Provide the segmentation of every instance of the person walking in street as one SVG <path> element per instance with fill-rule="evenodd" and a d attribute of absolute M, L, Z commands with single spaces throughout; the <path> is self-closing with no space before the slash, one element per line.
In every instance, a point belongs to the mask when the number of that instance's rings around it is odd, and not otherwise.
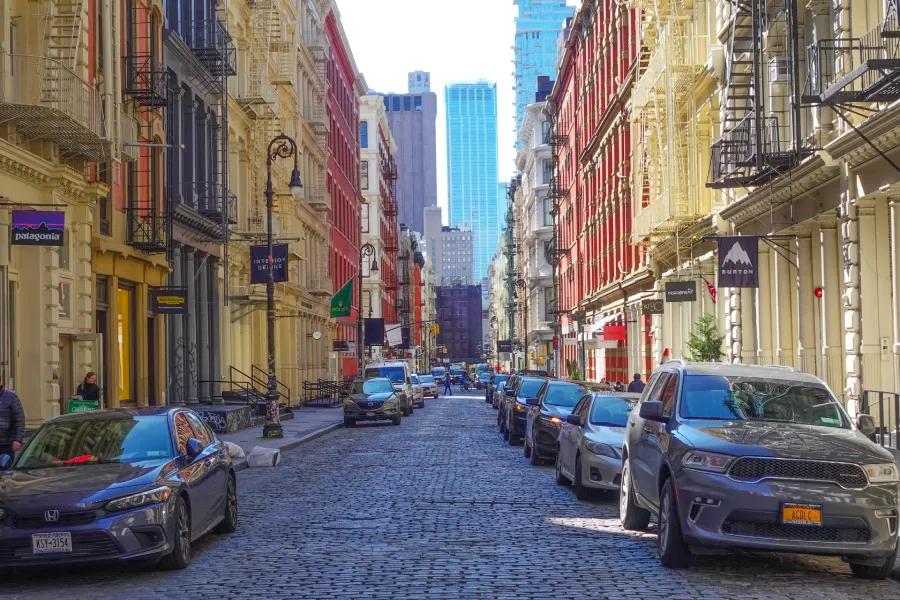
<path fill-rule="evenodd" d="M 641 380 L 641 376 L 639 373 L 635 373 L 632 382 L 628 385 L 627 391 L 631 393 L 642 393 L 644 389 L 646 384 Z"/>
<path fill-rule="evenodd" d="M 0 455 L 8 455 L 12 456 L 21 448 L 25 435 L 25 415 L 20 401 L 17 395 L 12 391 L 5 389 L 3 379 L 0 375 Z"/>
<path fill-rule="evenodd" d="M 96 374 L 93 372 L 88 372 L 83 381 L 77 388 L 75 397 L 80 400 L 95 401 L 99 401 L 101 392 L 99 385 L 96 382 Z"/>
<path fill-rule="evenodd" d="M 449 373 L 445 378 L 445 385 L 444 394 L 447 395 L 451 395 L 452 397 L 451 379 Z"/>

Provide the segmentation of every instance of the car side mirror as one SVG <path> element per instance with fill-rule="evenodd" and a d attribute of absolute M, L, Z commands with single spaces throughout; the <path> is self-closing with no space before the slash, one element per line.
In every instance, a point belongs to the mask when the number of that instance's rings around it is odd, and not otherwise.
<path fill-rule="evenodd" d="M 659 401 L 648 401 L 642 403 L 640 409 L 639 416 L 644 419 L 664 423 L 668 422 L 669 418 L 663 414 L 663 403 Z"/>
<path fill-rule="evenodd" d="M 504 392 L 507 394 L 513 394 L 514 392 L 513 388 L 511 387 L 504 387 Z"/>
<path fill-rule="evenodd" d="M 529 406 L 539 406 L 540 402 L 538 398 L 529 398 L 527 399 L 526 400 L 526 404 Z"/>
<path fill-rule="evenodd" d="M 189 458 L 194 459 L 202 452 L 204 447 L 202 442 L 198 439 L 192 438 L 187 441 L 186 446 L 186 453 Z"/>
<path fill-rule="evenodd" d="M 873 435 L 876 431 L 876 423 L 873 416 L 861 413 L 857 414 L 856 421 L 857 427 L 861 433 L 867 436 Z"/>
<path fill-rule="evenodd" d="M 12 463 L 12 458 L 9 454 L 5 454 L 0 457 L 0 470 L 4 471 L 9 469 Z"/>
<path fill-rule="evenodd" d="M 566 423 L 574 425 L 580 427 L 583 425 L 580 415 L 574 414 L 569 414 L 566 418 Z"/>

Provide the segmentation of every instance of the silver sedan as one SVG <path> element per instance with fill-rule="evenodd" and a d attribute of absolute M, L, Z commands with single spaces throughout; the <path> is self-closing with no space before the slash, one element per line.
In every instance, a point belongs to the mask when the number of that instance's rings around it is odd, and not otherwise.
<path fill-rule="evenodd" d="M 556 477 L 559 484 L 564 485 L 573 484 L 576 496 L 580 499 L 590 498 L 592 490 L 619 490 L 621 475 L 621 453 L 628 416 L 641 394 L 606 392 L 590 392 L 581 399 L 566 420 L 559 433 L 559 449 L 556 460 Z"/>

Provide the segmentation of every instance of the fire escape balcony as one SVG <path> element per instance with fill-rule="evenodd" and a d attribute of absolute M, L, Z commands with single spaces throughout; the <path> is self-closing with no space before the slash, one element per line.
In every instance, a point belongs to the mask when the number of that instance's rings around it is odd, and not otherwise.
<path fill-rule="evenodd" d="M 219 183 L 196 183 L 193 188 L 197 202 L 196 207 L 200 214 L 219 223 L 224 219 L 228 224 L 233 225 L 237 224 L 237 200 L 236 195 Z"/>
<path fill-rule="evenodd" d="M 161 253 L 166 252 L 168 244 L 169 220 L 162 211 L 149 206 L 145 207 L 138 206 L 127 208 L 126 213 L 128 227 L 126 240 L 128 244 L 137 249 L 147 253 Z"/>
<path fill-rule="evenodd" d="M 832 105 L 857 102 L 890 102 L 900 98 L 900 28 L 897 1 L 890 2 L 887 17 L 860 38 L 834 39 L 821 39 L 807 48 L 807 85 L 801 100 L 805 103 Z"/>
<path fill-rule="evenodd" d="M 319 266 L 312 267 L 318 271 L 311 277 L 309 282 L 308 291 L 311 295 L 319 297 L 330 297 L 334 294 L 333 279 L 325 273 L 325 261 L 320 261 Z"/>
<path fill-rule="evenodd" d="M 56 59 L 14 54 L 0 53 L 0 121 L 14 125 L 19 134 L 29 140 L 46 139 L 57 143 L 63 159 L 84 159 L 104 163 L 112 157 L 112 132 L 107 131 L 102 99 L 97 90 Z"/>
<path fill-rule="evenodd" d="M 118 139 L 121 146 L 121 153 L 123 161 L 127 162 L 139 160 L 140 149 L 138 145 L 138 124 L 135 118 L 119 110 L 118 120 L 116 124 L 118 131 Z"/>
<path fill-rule="evenodd" d="M 236 63 L 237 54 L 235 45 L 225 26 L 219 18 L 192 21 L 188 44 L 197 58 L 202 62 L 210 73 L 217 77 L 224 75 L 232 76 L 237 74 Z"/>
<path fill-rule="evenodd" d="M 244 91 L 238 94 L 237 100 L 249 117 L 253 119 L 265 120 L 277 118 L 279 110 L 279 96 L 276 89 L 269 80 L 263 68 L 251 73 Z"/>
<path fill-rule="evenodd" d="M 780 129 L 778 119 L 774 116 L 762 118 L 761 129 L 763 138 L 761 144 L 757 145 L 756 116 L 755 111 L 749 113 L 736 125 L 723 133 L 721 138 L 710 146 L 711 166 L 710 172 L 711 182 L 708 187 L 715 188 L 750 187 L 766 183 L 782 172 L 797 165 L 797 153 L 792 150 L 790 141 L 780 139 Z M 756 147 L 762 149 L 758 157 Z"/>
<path fill-rule="evenodd" d="M 122 57 L 125 73 L 125 79 L 122 93 L 132 98 L 138 105 L 158 108 L 167 106 L 168 100 L 168 76 L 167 71 L 159 61 L 157 56 L 148 53 Z"/>
<path fill-rule="evenodd" d="M 298 68 L 297 55 L 296 51 L 291 51 L 287 52 L 282 52 L 277 54 L 277 62 L 276 75 L 273 83 L 280 85 L 295 86 L 297 77 Z"/>

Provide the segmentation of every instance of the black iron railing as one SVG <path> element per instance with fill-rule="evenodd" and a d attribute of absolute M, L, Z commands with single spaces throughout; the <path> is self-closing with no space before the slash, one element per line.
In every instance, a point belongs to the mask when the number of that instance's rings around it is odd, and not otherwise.
<path fill-rule="evenodd" d="M 236 75 L 236 47 L 224 24 L 217 18 L 190 21 L 189 26 L 183 25 L 182 30 L 182 36 L 191 48 L 197 57 L 213 75 L 218 76 L 224 74 L 229 76 Z"/>
<path fill-rule="evenodd" d="M 128 227 L 126 240 L 128 244 L 137 249 L 149 253 L 161 253 L 167 251 L 168 235 L 168 217 L 161 211 L 139 207 L 131 207 L 126 210 Z"/>
<path fill-rule="evenodd" d="M 897 448 L 900 441 L 900 393 L 874 390 L 864 390 L 861 397 L 861 413 L 868 414 L 876 419 L 876 431 L 870 438 L 883 447 Z"/>
<path fill-rule="evenodd" d="M 122 93 L 132 97 L 139 105 L 154 107 L 165 107 L 168 102 L 168 78 L 167 71 L 162 65 L 158 57 L 151 54 L 140 54 L 123 57 L 125 75 Z"/>

